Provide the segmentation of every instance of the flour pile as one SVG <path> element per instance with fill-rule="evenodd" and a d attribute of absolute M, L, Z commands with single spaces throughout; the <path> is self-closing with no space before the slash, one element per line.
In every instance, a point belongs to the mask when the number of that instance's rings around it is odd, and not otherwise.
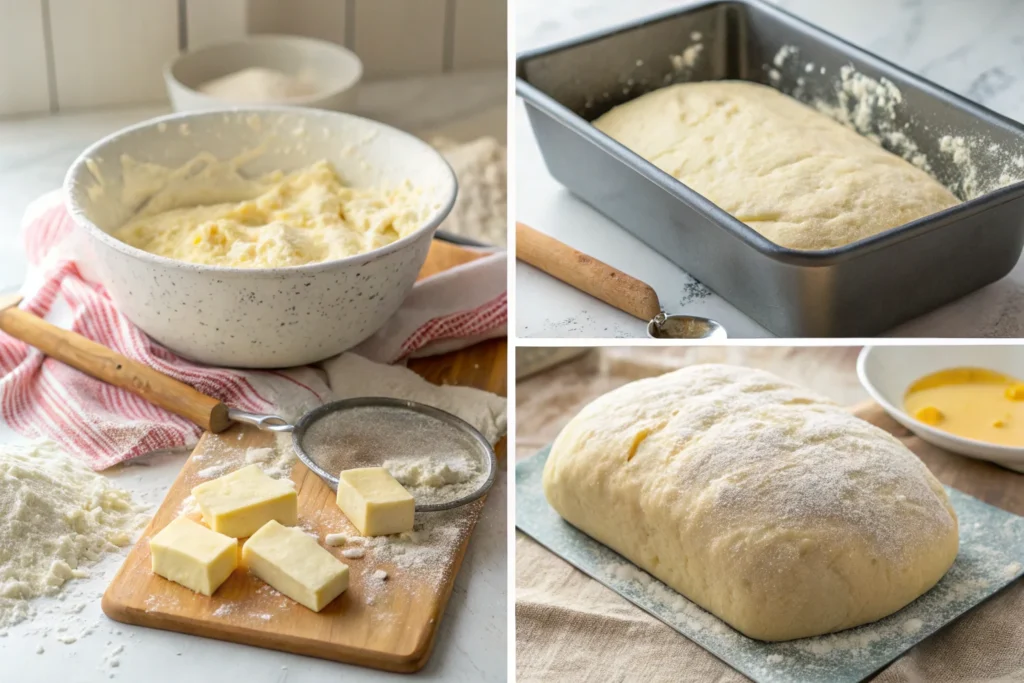
<path fill-rule="evenodd" d="M 461 144 L 440 137 L 431 142 L 445 157 L 458 178 L 459 190 L 454 207 L 442 226 L 444 230 L 500 247 L 505 247 L 507 231 L 507 154 L 505 146 L 492 137 L 483 137 Z"/>
<path fill-rule="evenodd" d="M 104 554 L 130 544 L 143 519 L 129 492 L 115 488 L 107 480 L 65 454 L 52 442 L 38 441 L 25 445 L 0 445 L 0 628 L 20 622 L 30 615 L 29 599 L 57 593 L 67 580 L 87 577 L 86 567 L 99 561 Z"/>

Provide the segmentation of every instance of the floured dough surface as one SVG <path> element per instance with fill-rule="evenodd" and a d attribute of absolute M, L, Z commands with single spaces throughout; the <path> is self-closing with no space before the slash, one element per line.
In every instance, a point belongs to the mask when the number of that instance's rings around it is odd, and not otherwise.
<path fill-rule="evenodd" d="M 718 81 L 680 84 L 656 90 L 617 107 L 593 122 L 595 126 L 779 245 L 800 250 L 822 250 L 846 245 L 955 205 L 960 201 L 946 188 L 923 171 L 848 128 L 768 86 L 742 81 Z"/>
<path fill-rule="evenodd" d="M 875 621 L 904 607 L 936 584 L 954 562 L 958 549 L 957 519 L 944 490 L 918 458 L 893 437 L 829 401 L 764 371 L 723 365 L 694 365 L 668 374 L 627 384 L 593 401 L 568 423 L 554 443 L 544 473 L 544 491 L 551 505 L 567 521 L 619 553 L 749 637 L 774 641 L 819 635 Z"/>

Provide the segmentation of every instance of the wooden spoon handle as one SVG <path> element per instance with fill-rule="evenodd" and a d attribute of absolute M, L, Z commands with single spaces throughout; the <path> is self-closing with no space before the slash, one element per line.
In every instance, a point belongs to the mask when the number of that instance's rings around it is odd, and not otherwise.
<path fill-rule="evenodd" d="M 644 321 L 649 321 L 662 311 L 656 293 L 649 285 L 532 228 L 521 223 L 516 223 L 516 257 L 521 260 L 578 289 Z"/>
<path fill-rule="evenodd" d="M 28 312 L 13 306 L 4 309 L 0 304 L 0 330 L 35 347 L 44 353 L 104 382 L 123 388 L 146 400 L 186 419 L 211 432 L 221 432 L 232 424 L 227 415 L 228 409 L 225 404 L 194 389 L 143 364 L 125 357 L 104 346 L 75 333 L 55 326 Z"/>

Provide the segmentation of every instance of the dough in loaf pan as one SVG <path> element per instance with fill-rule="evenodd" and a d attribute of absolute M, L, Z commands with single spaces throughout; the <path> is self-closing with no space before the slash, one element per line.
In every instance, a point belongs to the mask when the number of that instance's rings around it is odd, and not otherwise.
<path fill-rule="evenodd" d="M 616 107 L 594 121 L 593 125 L 705 197 L 776 244 L 798 250 L 820 250 L 843 246 L 955 205 L 960 201 L 945 187 L 922 170 L 830 118 L 765 85 L 739 81 L 714 81 L 673 85 L 656 90 Z"/>
<path fill-rule="evenodd" d="M 958 552 L 958 521 L 942 486 L 915 455 L 893 436 L 820 397 L 764 371 L 723 365 L 693 365 L 668 374 L 627 384 L 593 401 L 568 423 L 554 442 L 542 479 L 549 504 L 568 522 L 625 557 L 750 638 L 779 641 L 824 634 L 868 623 L 896 612 L 934 586 L 951 566 Z"/>

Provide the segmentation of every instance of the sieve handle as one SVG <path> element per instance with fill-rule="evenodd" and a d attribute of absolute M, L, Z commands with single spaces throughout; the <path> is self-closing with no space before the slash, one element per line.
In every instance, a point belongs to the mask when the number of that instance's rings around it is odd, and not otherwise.
<path fill-rule="evenodd" d="M 563 243 L 521 223 L 516 224 L 516 257 L 525 262 L 574 287 L 646 322 L 651 320 L 662 311 L 656 292 L 649 285 Z"/>
<path fill-rule="evenodd" d="M 221 432 L 231 425 L 227 405 L 196 390 L 143 364 L 125 357 L 106 347 L 71 331 L 60 328 L 47 322 L 27 311 L 17 307 L 21 300 L 20 296 L 0 297 L 0 330 L 77 369 L 99 380 L 124 389 L 154 404 L 186 419 L 211 432 Z"/>
<path fill-rule="evenodd" d="M 284 418 L 277 415 L 254 413 L 234 408 L 228 409 L 228 416 L 230 420 L 251 425 L 263 430 L 277 432 L 289 432 L 294 431 L 294 426 Z"/>

